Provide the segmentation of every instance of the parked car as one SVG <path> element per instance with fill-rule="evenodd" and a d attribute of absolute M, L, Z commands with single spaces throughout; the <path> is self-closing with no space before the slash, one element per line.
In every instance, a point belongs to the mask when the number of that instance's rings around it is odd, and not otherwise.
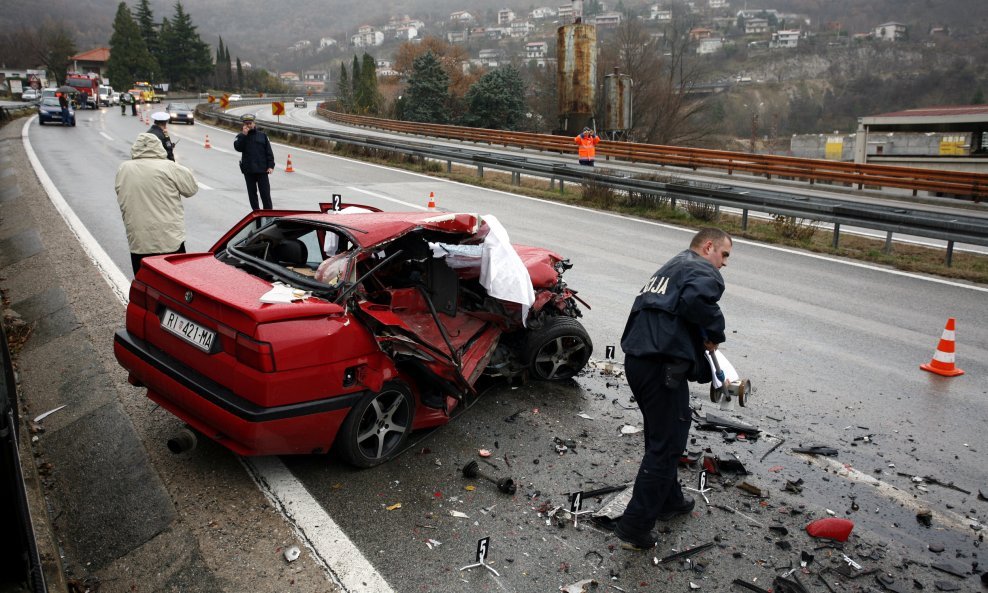
<path fill-rule="evenodd" d="M 112 87 L 107 85 L 100 85 L 98 89 L 98 101 L 100 106 L 109 106 L 112 104 L 111 97 L 114 92 Z"/>
<path fill-rule="evenodd" d="M 303 97 L 295 97 L 294 102 L 294 106 L 297 108 L 306 108 L 307 106 L 307 100 Z"/>
<path fill-rule="evenodd" d="M 228 97 L 228 101 L 233 102 L 241 101 L 243 99 L 241 95 L 239 94 L 232 94 Z"/>
<path fill-rule="evenodd" d="M 35 101 L 39 99 L 40 95 L 39 91 L 35 89 L 30 87 L 26 87 L 21 94 L 21 101 Z"/>
<path fill-rule="evenodd" d="M 38 110 L 39 124 L 52 123 L 57 122 L 62 124 L 62 115 L 60 103 L 57 97 L 44 97 L 38 105 Z M 69 125 L 74 126 L 76 125 L 75 109 L 70 105 L 68 109 L 69 117 Z"/>
<path fill-rule="evenodd" d="M 194 115 L 194 109 L 189 105 L 185 103 L 168 103 L 165 108 L 165 111 L 170 115 L 170 123 L 183 123 L 191 125 L 195 124 Z"/>
<path fill-rule="evenodd" d="M 115 333 L 114 352 L 132 384 L 147 387 L 148 397 L 198 431 L 240 455 L 335 453 L 350 464 L 367 468 L 384 462 L 400 452 L 411 431 L 447 424 L 454 410 L 479 396 L 474 386 L 482 375 L 514 379 L 567 380 L 582 371 L 592 352 L 592 341 L 580 321 L 579 299 L 561 278 L 570 262 L 548 249 L 510 244 L 506 231 L 494 217 L 442 212 L 384 212 L 369 207 L 343 206 L 336 212 L 326 203 L 320 212 L 257 210 L 239 222 L 206 253 L 146 257 L 131 286 L 125 328 Z"/>
<path fill-rule="evenodd" d="M 121 94 L 122 93 L 115 91 L 111 93 L 110 98 L 110 104 L 113 105 L 119 105 L 120 101 Z"/>

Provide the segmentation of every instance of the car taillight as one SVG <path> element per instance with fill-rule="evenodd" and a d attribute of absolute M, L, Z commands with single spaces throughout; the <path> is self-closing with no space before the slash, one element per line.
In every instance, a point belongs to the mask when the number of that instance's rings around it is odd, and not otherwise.
<path fill-rule="evenodd" d="M 238 333 L 236 337 L 236 346 L 235 353 L 237 361 L 252 368 L 254 368 L 262 372 L 275 372 L 275 367 L 272 347 L 270 343 L 256 341 L 242 333 Z"/>
<path fill-rule="evenodd" d="M 141 282 L 133 281 L 130 288 L 129 295 L 129 302 L 134 305 L 143 309 L 147 309 L 147 285 Z"/>

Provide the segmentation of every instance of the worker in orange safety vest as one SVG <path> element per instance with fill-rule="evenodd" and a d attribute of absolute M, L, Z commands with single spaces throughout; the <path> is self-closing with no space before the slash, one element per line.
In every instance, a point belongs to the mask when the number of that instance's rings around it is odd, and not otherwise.
<path fill-rule="evenodd" d="M 589 128 L 585 128 L 581 134 L 574 138 L 574 142 L 579 145 L 579 164 L 594 167 L 595 151 L 595 147 L 600 141 L 600 137 Z"/>

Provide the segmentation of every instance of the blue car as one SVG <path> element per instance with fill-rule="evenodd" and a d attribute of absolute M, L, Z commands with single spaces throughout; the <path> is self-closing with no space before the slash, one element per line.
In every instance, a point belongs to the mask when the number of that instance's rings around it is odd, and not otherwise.
<path fill-rule="evenodd" d="M 51 123 L 55 122 L 62 123 L 62 114 L 60 105 L 57 97 L 44 97 L 38 107 L 39 124 Z M 68 109 L 69 125 L 74 126 L 76 125 L 75 111 L 70 104 Z"/>

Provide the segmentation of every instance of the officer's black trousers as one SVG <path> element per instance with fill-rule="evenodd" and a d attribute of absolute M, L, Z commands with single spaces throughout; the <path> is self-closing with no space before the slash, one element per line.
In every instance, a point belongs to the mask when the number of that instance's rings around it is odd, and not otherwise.
<path fill-rule="evenodd" d="M 265 172 L 260 173 L 244 173 L 249 199 L 252 210 L 259 210 L 258 193 L 260 193 L 260 199 L 264 209 L 272 209 L 272 204 L 270 190 L 269 175 Z"/>

